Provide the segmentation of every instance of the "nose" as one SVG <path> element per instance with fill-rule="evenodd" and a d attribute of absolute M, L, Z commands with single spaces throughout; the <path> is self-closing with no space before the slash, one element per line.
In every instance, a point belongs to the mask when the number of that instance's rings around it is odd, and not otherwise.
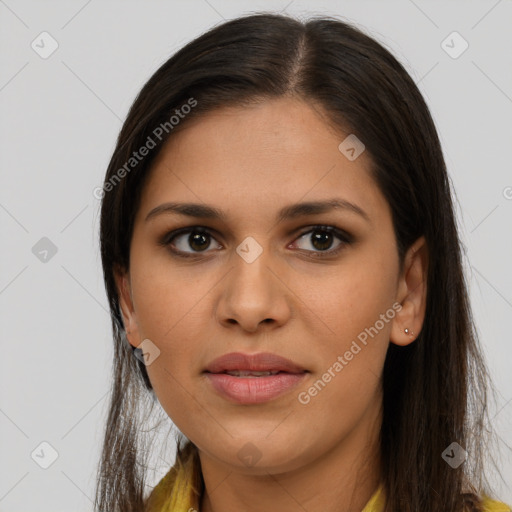
<path fill-rule="evenodd" d="M 217 304 L 216 315 L 219 322 L 225 327 L 232 328 L 236 326 L 249 333 L 254 333 L 261 329 L 267 331 L 284 325 L 291 316 L 291 299 L 293 295 L 286 285 L 286 277 L 282 267 L 272 263 L 268 248 L 264 250 L 254 261 L 244 259 L 237 253 L 233 254 L 234 265 L 221 282 L 219 299 Z"/>

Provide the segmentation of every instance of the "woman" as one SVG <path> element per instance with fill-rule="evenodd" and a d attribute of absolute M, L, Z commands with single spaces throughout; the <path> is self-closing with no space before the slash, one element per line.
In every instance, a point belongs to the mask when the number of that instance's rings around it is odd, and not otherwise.
<path fill-rule="evenodd" d="M 333 510 L 374 512 L 511 510 L 491 498 L 482 470 L 487 376 L 472 322 L 447 173 L 436 129 L 423 98 L 405 70 L 386 49 L 354 27 L 329 17 L 302 22 L 282 15 L 258 14 L 233 20 L 216 27 L 182 48 L 149 79 L 136 99 L 123 126 L 105 178 L 101 217 L 101 254 L 115 340 L 114 384 L 97 489 L 96 510 L 125 511 Z M 140 430 L 138 414 L 142 402 L 159 403 L 184 436 L 173 467 L 148 497 L 144 496 L 145 460 L 138 443 L 147 434 Z"/>

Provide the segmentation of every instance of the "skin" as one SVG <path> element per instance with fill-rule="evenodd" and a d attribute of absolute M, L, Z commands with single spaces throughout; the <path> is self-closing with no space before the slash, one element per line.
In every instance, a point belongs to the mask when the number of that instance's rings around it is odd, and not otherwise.
<path fill-rule="evenodd" d="M 296 98 L 278 98 L 247 107 L 219 109 L 187 124 L 169 140 L 155 161 L 137 213 L 131 245 L 129 271 L 116 273 L 122 311 L 129 342 L 135 347 L 148 338 L 161 352 L 146 368 L 160 404 L 180 430 L 198 447 L 206 490 L 199 509 L 208 512 L 279 510 L 283 512 L 302 510 L 327 512 L 336 510 L 361 511 L 377 487 L 380 479 L 378 437 L 382 416 L 381 375 L 389 342 L 404 346 L 414 341 L 421 329 L 425 313 L 427 256 L 425 240 L 421 237 L 409 249 L 400 270 L 389 205 L 369 173 L 370 157 L 367 151 L 351 162 L 337 148 L 348 134 L 332 128 L 319 109 Z M 310 371 L 300 386 L 270 402 L 253 405 L 233 404 L 215 392 L 202 372 L 211 360 L 230 351 L 277 353 Z M 306 391 L 348 350 L 359 334 L 398 302 L 403 307 L 306 405 L 298 402 L 298 393 Z M 329 199 L 335 197 L 353 202 L 366 212 L 370 221 L 355 213 L 342 209 L 276 222 L 277 210 L 292 203 Z M 145 221 L 150 210 L 168 201 L 205 203 L 226 211 L 227 220 L 197 219 L 167 212 Z M 172 241 L 176 247 L 196 257 L 187 259 L 176 256 L 157 242 L 173 229 L 200 226 L 210 229 L 210 245 L 204 252 L 187 242 L 189 232 Z M 312 241 L 311 225 L 336 226 L 352 235 L 353 242 L 343 245 L 339 254 L 315 258 L 313 253 L 322 254 L 322 247 Z M 249 235 L 262 247 L 262 254 L 250 264 L 237 254 L 236 247 Z M 239 458 L 249 442 L 258 460 L 249 466 Z M 340 240 L 334 235 L 329 250 L 339 248 Z"/>

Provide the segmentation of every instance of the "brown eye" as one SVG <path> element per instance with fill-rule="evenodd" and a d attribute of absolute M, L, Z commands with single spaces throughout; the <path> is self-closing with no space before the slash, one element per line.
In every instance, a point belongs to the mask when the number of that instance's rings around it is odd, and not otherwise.
<path fill-rule="evenodd" d="M 208 248 L 210 244 L 209 235 L 202 233 L 191 233 L 188 237 L 187 242 L 191 248 L 199 251 L 203 251 Z"/>
<path fill-rule="evenodd" d="M 315 258 L 333 256 L 353 241 L 351 235 L 339 229 L 332 226 L 314 226 L 307 231 L 302 233 L 297 240 L 290 247 L 301 242 L 303 246 L 298 248 Z M 209 230 L 199 227 L 190 227 L 174 231 L 164 236 L 158 244 L 169 248 L 175 255 L 183 257 L 193 257 L 204 253 L 213 252 L 208 250 L 212 245 L 212 241 L 216 241 Z M 217 247 L 214 249 L 221 249 L 222 245 L 217 242 Z M 336 245 L 336 238 L 338 242 Z"/>
<path fill-rule="evenodd" d="M 334 237 L 332 233 L 316 231 L 311 234 L 311 243 L 313 247 L 321 251 L 329 249 L 332 245 Z"/>
<path fill-rule="evenodd" d="M 212 240 L 215 240 L 209 232 L 203 229 L 196 228 L 179 230 L 170 234 L 172 236 L 166 236 L 161 243 L 166 246 L 171 246 L 173 251 L 177 253 L 184 253 L 184 255 L 194 255 L 194 253 L 208 252 L 207 250 L 212 244 Z M 219 243 L 218 247 L 221 247 Z"/>
<path fill-rule="evenodd" d="M 316 258 L 317 256 L 330 255 L 337 254 L 343 247 L 351 242 L 350 236 L 331 226 L 317 226 L 304 233 L 302 233 L 298 240 L 303 242 L 303 246 L 299 248 L 307 251 L 313 253 Z M 338 244 L 332 249 L 332 245 L 336 243 L 336 239 L 338 239 Z M 296 241 L 294 245 L 299 244 Z"/>

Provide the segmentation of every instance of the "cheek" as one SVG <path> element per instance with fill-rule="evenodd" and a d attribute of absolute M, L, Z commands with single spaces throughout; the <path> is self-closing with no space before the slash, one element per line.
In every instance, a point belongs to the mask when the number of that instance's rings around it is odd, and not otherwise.
<path fill-rule="evenodd" d="M 393 260 L 383 254 L 377 256 L 378 251 L 366 251 L 352 254 L 336 268 L 322 269 L 314 274 L 297 268 L 293 290 L 299 299 L 296 303 L 299 309 L 298 314 L 306 329 L 315 329 L 316 339 L 330 340 L 332 348 L 339 350 L 370 328 L 378 321 L 379 338 L 387 339 L 391 328 L 391 321 L 394 316 L 393 304 L 396 292 L 396 274 L 389 270 L 393 265 Z M 383 324 L 379 319 L 388 312 Z M 382 269 L 388 269 L 387 273 Z"/>
<path fill-rule="evenodd" d="M 186 431 L 190 431 L 190 422 L 205 415 L 204 410 L 200 405 L 201 400 L 194 387 L 193 377 L 201 372 L 200 361 L 204 360 L 203 353 L 212 341 L 211 331 L 204 326 L 211 316 L 205 309 L 205 288 L 197 286 L 184 288 L 179 279 L 155 280 L 145 280 L 139 289 L 143 297 L 137 310 L 137 317 L 141 337 L 150 339 L 159 349 L 159 356 L 146 369 L 156 395 L 162 407 L 177 426 Z M 185 289 L 186 293 L 175 291 Z"/>
<path fill-rule="evenodd" d="M 170 261 L 169 256 L 156 256 L 149 254 L 145 257 L 142 253 L 139 263 L 133 260 L 132 284 L 137 321 L 142 336 L 164 343 L 175 339 L 178 333 L 194 339 L 194 337 L 187 334 L 193 326 L 199 325 L 205 321 L 204 301 L 212 287 L 218 279 L 218 275 L 212 272 L 182 268 Z"/>
<path fill-rule="evenodd" d="M 140 340 L 149 339 L 160 351 L 158 356 L 146 369 L 156 394 L 169 414 L 168 406 L 176 407 L 187 402 L 187 397 L 180 392 L 181 386 L 188 390 L 191 376 L 200 372 L 200 361 L 204 359 L 201 354 L 211 343 L 212 331 L 204 325 L 210 321 L 212 312 L 205 309 L 208 291 L 213 285 L 206 275 L 198 282 L 194 283 L 178 274 L 175 270 L 171 272 L 168 263 L 165 269 L 153 264 L 150 269 L 132 274 L 132 284 L 134 301 Z"/>
<path fill-rule="evenodd" d="M 315 309 L 329 328 L 322 331 L 329 333 L 323 336 L 309 335 L 310 339 L 316 340 L 314 350 L 319 363 L 315 373 L 305 386 L 300 389 L 296 398 L 299 414 L 305 425 L 314 424 L 319 437 L 327 443 L 334 437 L 346 435 L 359 420 L 364 417 L 369 408 L 378 408 L 381 400 L 381 375 L 389 343 L 389 336 L 395 311 L 392 307 L 393 299 L 393 280 L 368 279 L 368 272 L 358 272 L 355 267 L 352 272 L 348 272 L 330 283 L 323 301 L 318 298 Z M 318 422 L 314 419 L 322 417 L 324 421 Z"/>
<path fill-rule="evenodd" d="M 301 318 L 311 317 L 303 326 L 308 331 L 306 337 L 315 341 L 315 350 L 319 363 L 316 375 L 302 390 L 302 398 L 299 402 L 319 414 L 335 417 L 342 410 L 356 417 L 361 414 L 367 404 L 377 396 L 380 388 L 379 382 L 389 342 L 389 337 L 395 313 L 393 306 L 396 289 L 396 275 L 392 272 L 384 273 L 381 269 L 392 268 L 392 259 L 386 259 L 385 252 L 368 251 L 346 261 L 334 275 L 331 271 L 329 279 L 303 279 L 302 295 L 305 307 L 298 313 Z M 321 291 L 314 285 L 314 281 L 322 283 Z"/>

